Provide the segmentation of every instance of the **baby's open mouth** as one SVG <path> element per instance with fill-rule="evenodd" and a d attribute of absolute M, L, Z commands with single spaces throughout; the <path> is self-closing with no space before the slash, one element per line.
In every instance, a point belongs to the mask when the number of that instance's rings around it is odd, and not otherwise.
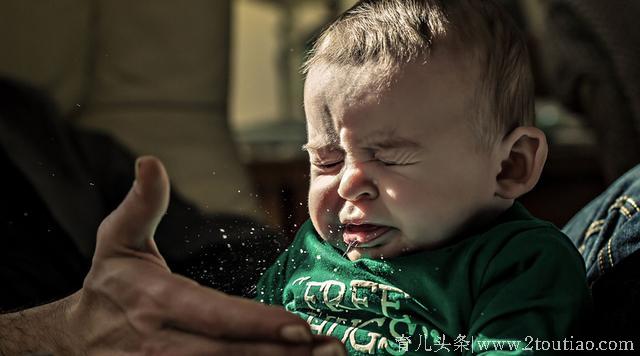
<path fill-rule="evenodd" d="M 345 224 L 343 232 L 343 240 L 348 246 L 356 242 L 358 247 L 369 247 L 376 246 L 376 240 L 381 236 L 391 229 L 391 227 L 372 224 Z"/>

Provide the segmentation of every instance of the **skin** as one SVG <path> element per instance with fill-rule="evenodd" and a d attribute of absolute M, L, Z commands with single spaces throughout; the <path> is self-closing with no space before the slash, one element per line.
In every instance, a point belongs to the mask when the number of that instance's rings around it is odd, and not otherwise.
<path fill-rule="evenodd" d="M 305 107 L 308 129 L 308 150 L 311 166 L 309 200 L 309 211 L 313 225 L 323 239 L 344 250 L 348 243 L 359 242 L 346 255 L 351 260 L 362 258 L 390 258 L 418 250 L 438 248 L 451 242 L 454 237 L 491 219 L 510 206 L 514 199 L 500 197 L 501 183 L 495 178 L 500 174 L 504 158 L 510 155 L 503 141 L 488 149 L 481 149 L 469 123 L 478 71 L 474 66 L 459 62 L 446 51 L 436 52 L 426 63 L 412 62 L 391 73 L 374 66 L 348 68 L 320 63 L 310 69 L 305 86 Z"/>
<path fill-rule="evenodd" d="M 345 355 L 343 347 L 336 339 L 312 336 L 305 321 L 279 307 L 268 306 L 246 299 L 230 296 L 199 285 L 193 281 L 171 273 L 153 241 L 153 234 L 168 205 L 169 189 L 168 177 L 160 161 L 152 157 L 144 157 L 137 161 L 137 177 L 129 193 L 120 206 L 103 221 L 97 233 L 97 246 L 90 271 L 81 290 L 66 298 L 49 304 L 16 313 L 0 315 L 0 355 L 12 355 L 39 352 L 47 352 L 59 355 L 222 355 Z"/>

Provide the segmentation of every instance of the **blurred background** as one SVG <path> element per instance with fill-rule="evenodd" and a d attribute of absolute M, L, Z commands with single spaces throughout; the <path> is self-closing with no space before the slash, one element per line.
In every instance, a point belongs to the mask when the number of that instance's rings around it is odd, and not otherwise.
<path fill-rule="evenodd" d="M 183 1 L 155 0 L 9 0 L 0 2 L 0 76 L 25 82 L 51 95 L 62 116 L 74 125 L 107 133 L 136 154 L 153 154 L 164 160 L 176 189 L 205 212 L 247 215 L 291 234 L 306 219 L 307 157 L 300 147 L 306 140 L 302 102 L 303 79 L 299 69 L 310 43 L 324 25 L 355 2 L 350 0 L 187 0 Z M 639 103 L 638 30 L 633 24 L 638 13 L 638 2 L 621 1 L 543 0 L 502 0 L 528 37 L 537 85 L 537 123 L 547 133 L 551 150 L 543 177 L 537 188 L 521 200 L 536 215 L 562 226 L 575 212 L 640 159 L 638 136 Z"/>

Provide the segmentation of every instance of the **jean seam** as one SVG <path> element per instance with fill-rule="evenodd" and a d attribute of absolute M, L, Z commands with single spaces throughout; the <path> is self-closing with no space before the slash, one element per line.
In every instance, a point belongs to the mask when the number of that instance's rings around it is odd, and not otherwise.
<path fill-rule="evenodd" d="M 594 235 L 602 231 L 604 224 L 606 220 L 604 219 L 600 219 L 592 222 L 587 229 L 585 233 L 583 238 L 578 247 L 579 251 L 582 255 L 586 247 L 586 243 L 589 238 Z"/>
<path fill-rule="evenodd" d="M 585 242 L 588 238 L 602 230 L 602 226 L 603 227 L 606 220 L 604 219 L 600 219 L 592 222 L 589 226 L 584 236 L 584 240 Z"/>
<path fill-rule="evenodd" d="M 640 208 L 633 198 L 627 195 L 622 195 L 615 200 L 606 211 L 611 212 L 617 210 L 626 218 L 625 222 L 629 220 L 638 212 L 640 212 Z M 607 241 L 606 245 L 597 253 L 598 265 L 600 275 L 605 274 L 606 262 L 608 262 L 609 268 L 613 268 L 615 264 L 614 263 L 612 249 L 612 244 L 617 234 L 613 234 Z M 604 223 L 607 219 L 602 219 L 592 222 L 587 231 L 583 244 L 589 236 L 592 236 L 593 234 L 602 230 Z M 624 204 L 629 204 L 632 208 L 632 210 L 628 209 Z M 606 217 L 611 221 L 614 220 L 609 217 Z"/>
<path fill-rule="evenodd" d="M 598 263 L 599 271 L 600 271 L 599 275 L 602 275 L 604 272 L 604 261 L 603 254 L 604 250 L 600 250 L 598 253 Z"/>
<path fill-rule="evenodd" d="M 612 242 L 615 237 L 615 235 L 610 238 L 607 244 L 607 250 L 609 259 L 610 267 L 611 268 L 615 267 L 614 266 L 614 263 L 612 255 L 612 247 L 611 249 Z"/>
<path fill-rule="evenodd" d="M 627 219 L 631 219 L 634 214 L 640 210 L 634 199 L 626 195 L 622 195 L 616 199 L 614 203 L 609 207 L 608 212 L 617 208 Z M 623 205 L 626 203 L 629 203 L 633 207 L 635 211 L 633 213 Z"/>

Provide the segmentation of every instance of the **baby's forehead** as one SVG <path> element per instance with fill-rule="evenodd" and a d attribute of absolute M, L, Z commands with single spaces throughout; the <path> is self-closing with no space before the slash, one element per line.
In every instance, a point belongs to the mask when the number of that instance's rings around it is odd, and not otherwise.
<path fill-rule="evenodd" d="M 378 60 L 355 64 L 333 63 L 322 61 L 315 62 L 307 68 L 307 79 L 314 74 L 318 75 L 335 77 L 343 79 L 347 78 L 354 83 L 365 83 L 378 86 L 383 89 L 404 75 L 407 69 L 421 68 L 427 72 L 432 65 L 442 69 L 442 63 L 450 64 L 445 68 L 452 72 L 459 72 L 471 77 L 484 72 L 484 65 L 478 57 L 474 48 L 462 47 L 443 42 L 437 49 L 433 49 L 407 62 L 388 58 L 382 58 Z"/>
<path fill-rule="evenodd" d="M 472 68 L 460 62 L 450 51 L 440 51 L 427 59 L 396 65 L 384 65 L 371 63 L 360 66 L 344 66 L 336 64 L 318 63 L 311 67 L 305 85 L 304 99 L 305 105 L 321 105 L 334 104 L 341 108 L 349 108 L 373 97 L 378 101 L 395 100 L 400 96 L 406 98 L 416 106 L 424 103 L 427 98 L 442 96 L 467 100 L 467 104 L 475 103 L 475 98 L 481 87 L 481 76 L 476 67 Z M 399 113 L 408 109 L 406 105 L 397 109 Z M 329 111 L 334 108 L 328 107 Z"/>
<path fill-rule="evenodd" d="M 380 65 L 370 63 L 357 66 L 322 63 L 317 63 L 310 68 L 305 81 L 305 100 L 308 95 L 316 94 L 320 90 L 326 95 L 340 96 L 342 98 L 349 98 L 357 95 L 362 92 L 375 93 L 380 93 L 388 89 L 390 84 L 394 82 L 397 70 L 393 70 Z"/>
<path fill-rule="evenodd" d="M 387 71 L 375 66 L 353 68 L 334 65 L 318 65 L 310 69 L 305 96 L 305 108 L 310 140 L 317 138 L 335 143 L 341 130 L 345 125 L 351 128 L 351 142 L 379 141 L 375 145 L 384 146 L 389 141 L 399 141 L 391 134 L 394 128 L 398 127 L 400 137 L 413 137 L 428 132 L 445 132 L 457 127 L 461 120 L 471 122 L 475 102 L 477 81 L 445 56 L 435 56 L 427 63 L 414 63 L 406 64 L 394 71 Z M 381 129 L 382 137 L 372 137 L 371 132 L 377 128 Z"/>

